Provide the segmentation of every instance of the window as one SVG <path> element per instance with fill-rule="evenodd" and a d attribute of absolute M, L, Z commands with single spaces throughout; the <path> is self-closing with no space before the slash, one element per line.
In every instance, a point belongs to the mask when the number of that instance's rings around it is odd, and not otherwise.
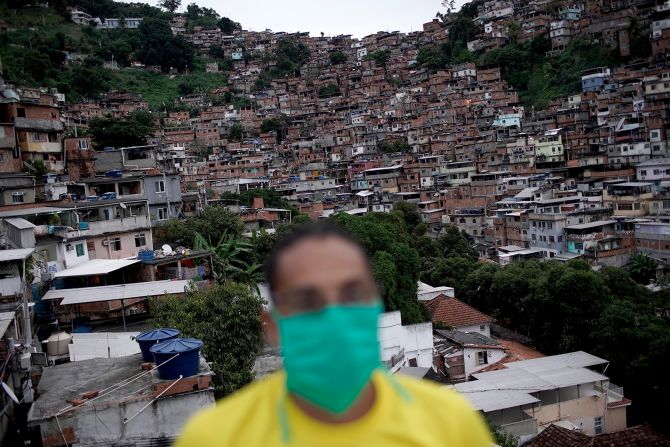
<path fill-rule="evenodd" d="M 168 207 L 158 208 L 158 220 L 167 220 L 168 218 Z"/>
<path fill-rule="evenodd" d="M 164 192 L 165 192 L 165 184 L 163 180 L 158 180 L 160 181 L 155 181 L 155 192 L 159 193 Z"/>
<path fill-rule="evenodd" d="M 40 141 L 40 133 L 38 132 L 34 132 L 33 135 L 33 141 L 38 142 Z"/>
<path fill-rule="evenodd" d="M 603 431 L 603 418 L 601 417 L 596 417 L 594 420 L 595 435 L 601 434 Z"/>
<path fill-rule="evenodd" d="M 84 139 L 78 141 L 79 149 L 82 150 L 88 149 L 88 141 Z"/>
<path fill-rule="evenodd" d="M 21 118 L 25 118 L 26 117 L 26 113 L 25 108 L 17 108 L 17 117 Z"/>
<path fill-rule="evenodd" d="M 486 325 L 480 325 L 480 332 L 485 332 L 486 330 Z"/>
<path fill-rule="evenodd" d="M 141 247 L 146 245 L 146 238 L 144 233 L 140 233 L 142 234 L 136 234 L 135 237 L 135 243 L 136 247 Z"/>
<path fill-rule="evenodd" d="M 78 243 L 80 244 L 76 244 L 75 248 L 77 257 L 79 257 L 84 256 L 85 252 L 83 243 Z"/>
<path fill-rule="evenodd" d="M 23 203 L 24 201 L 24 193 L 22 192 L 13 192 L 12 195 L 12 203 Z"/>
<path fill-rule="evenodd" d="M 109 239 L 109 243 L 112 248 L 113 251 L 120 251 L 121 249 L 121 242 L 120 238 L 115 238 L 110 240 Z"/>
<path fill-rule="evenodd" d="M 86 242 L 87 246 L 87 250 L 90 251 L 88 252 L 95 251 L 95 245 L 94 241 L 88 241 Z"/>
<path fill-rule="evenodd" d="M 477 364 L 480 365 L 488 364 L 488 360 L 487 351 L 479 351 L 481 352 L 477 352 Z"/>

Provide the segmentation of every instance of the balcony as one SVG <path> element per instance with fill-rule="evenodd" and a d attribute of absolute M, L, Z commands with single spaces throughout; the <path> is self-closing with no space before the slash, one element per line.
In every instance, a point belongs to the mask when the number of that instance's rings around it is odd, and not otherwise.
<path fill-rule="evenodd" d="M 89 236 L 97 236 L 114 232 L 125 232 L 149 228 L 150 227 L 149 218 L 143 215 L 141 216 L 136 216 L 123 218 L 89 222 L 79 222 L 79 229 L 74 229 L 71 227 L 56 227 L 52 234 L 58 236 L 68 239 Z"/>
<path fill-rule="evenodd" d="M 512 423 L 501 425 L 500 427 L 508 433 L 518 438 L 529 436 L 534 436 L 538 434 L 538 427 L 537 420 L 528 416 L 528 419 Z"/>
<path fill-rule="evenodd" d="M 58 153 L 62 152 L 62 146 L 61 142 L 20 142 L 19 145 L 23 152 L 43 153 Z"/>
<path fill-rule="evenodd" d="M 60 120 L 44 119 L 33 119 L 17 117 L 14 120 L 15 127 L 18 129 L 41 130 L 44 131 L 63 131 L 63 124 Z"/>

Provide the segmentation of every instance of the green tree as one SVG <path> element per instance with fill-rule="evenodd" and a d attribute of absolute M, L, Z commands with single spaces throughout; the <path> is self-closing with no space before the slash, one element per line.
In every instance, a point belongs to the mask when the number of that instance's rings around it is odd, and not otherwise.
<path fill-rule="evenodd" d="M 339 213 L 329 219 L 334 223 L 342 227 L 359 240 L 372 259 L 372 267 L 377 279 L 380 284 L 382 296 L 387 310 L 400 310 L 404 324 L 418 323 L 425 320 L 422 308 L 416 298 L 417 287 L 421 266 L 418 252 L 410 244 L 411 238 L 405 226 L 403 219 L 398 215 L 375 213 L 360 217 L 352 216 L 345 213 Z M 389 262 L 393 263 L 392 267 Z"/>
<path fill-rule="evenodd" d="M 26 161 L 24 166 L 24 170 L 33 175 L 34 175 L 37 180 L 41 180 L 43 176 L 47 174 L 48 170 L 43 160 L 37 159 Z"/>
<path fill-rule="evenodd" d="M 348 58 L 347 58 L 346 54 L 341 51 L 335 51 L 329 55 L 329 57 L 331 65 L 339 65 L 347 62 Z"/>
<path fill-rule="evenodd" d="M 330 97 L 337 96 L 341 95 L 341 91 L 339 86 L 336 84 L 328 84 L 319 88 L 318 92 L 318 96 L 321 98 L 325 98 Z"/>
<path fill-rule="evenodd" d="M 227 17 L 222 17 L 217 23 L 222 32 L 229 35 L 234 33 L 235 31 L 243 29 L 239 23 L 234 21 Z"/>
<path fill-rule="evenodd" d="M 179 329 L 184 337 L 193 337 L 203 341 L 202 352 L 207 361 L 212 362 L 213 380 L 217 397 L 222 397 L 234 392 L 252 380 L 252 369 L 262 343 L 261 320 L 262 303 L 260 298 L 245 285 L 230 282 L 225 284 L 216 285 L 206 290 L 192 291 L 185 297 L 167 296 L 150 299 L 150 309 L 155 327 L 173 327 Z"/>
<path fill-rule="evenodd" d="M 287 116 L 282 114 L 282 115 L 264 120 L 261 124 L 261 132 L 265 133 L 273 131 L 276 132 L 276 137 L 278 144 L 285 139 L 288 131 L 289 121 Z"/>
<path fill-rule="evenodd" d="M 643 255 L 634 255 L 631 259 L 627 268 L 633 280 L 640 284 L 645 285 L 649 284 L 655 277 L 657 262 L 650 258 Z"/>
<path fill-rule="evenodd" d="M 161 246 L 167 244 L 174 246 L 182 246 L 193 247 L 193 237 L 192 233 L 188 227 L 186 220 L 174 218 L 171 218 L 166 222 L 154 228 L 153 232 L 154 242 L 154 246 Z"/>
<path fill-rule="evenodd" d="M 244 128 L 241 124 L 234 124 L 229 128 L 228 138 L 230 141 L 239 142 L 244 138 L 245 129 Z"/>
<path fill-rule="evenodd" d="M 413 232 L 414 228 L 418 225 L 422 223 L 422 219 L 417 207 L 416 204 L 408 202 L 402 201 L 398 201 L 393 207 L 392 213 L 396 213 L 404 220 L 406 229 L 410 232 Z"/>
<path fill-rule="evenodd" d="M 217 243 L 223 234 L 227 234 L 233 237 L 238 238 L 243 232 L 245 227 L 239 216 L 235 213 L 222 206 L 210 206 L 205 208 L 201 216 L 188 218 L 187 225 L 193 233 L 192 239 L 195 237 L 195 233 L 199 233 L 203 238 L 211 244 Z"/>
<path fill-rule="evenodd" d="M 153 132 L 153 118 L 149 112 L 141 111 L 132 112 L 127 118 L 120 119 L 108 117 L 91 119 L 88 132 L 92 135 L 95 146 L 98 150 L 105 147 L 125 147 L 142 145 L 146 144 L 146 140 Z"/>
<path fill-rule="evenodd" d="M 379 50 L 368 54 L 365 58 L 367 60 L 374 60 L 377 66 L 386 68 L 387 63 L 391 56 L 390 50 Z"/>
<path fill-rule="evenodd" d="M 158 3 L 159 7 L 163 8 L 171 13 L 175 13 L 179 8 L 181 4 L 181 0 L 160 0 Z"/>
<path fill-rule="evenodd" d="M 145 18 L 141 23 L 138 29 L 141 43 L 136 55 L 141 62 L 147 65 L 156 65 L 161 67 L 165 71 L 174 68 L 181 70 L 193 66 L 194 56 L 195 52 L 193 46 L 182 38 L 173 34 L 168 20 L 159 18 Z"/>
<path fill-rule="evenodd" d="M 400 139 L 394 139 L 392 140 L 379 142 L 377 146 L 379 151 L 386 154 L 391 153 L 397 153 L 401 152 L 404 153 L 408 153 L 412 151 L 412 146 L 408 144 L 406 140 Z"/>

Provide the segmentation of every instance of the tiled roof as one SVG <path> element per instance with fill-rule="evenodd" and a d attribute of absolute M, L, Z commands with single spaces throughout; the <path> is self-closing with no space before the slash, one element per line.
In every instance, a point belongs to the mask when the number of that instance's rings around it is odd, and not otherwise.
<path fill-rule="evenodd" d="M 444 295 L 440 295 L 425 303 L 431 315 L 432 322 L 439 322 L 456 329 L 462 327 L 479 324 L 489 323 L 493 321 L 493 318 L 479 311 L 457 299 L 452 297 L 447 297 Z"/>
<path fill-rule="evenodd" d="M 617 432 L 598 435 L 592 437 L 582 433 L 574 431 L 554 425 L 550 425 L 535 438 L 527 443 L 523 444 L 523 447 L 637 447 L 641 446 L 654 447 L 670 447 L 670 438 L 656 432 L 648 425 L 642 425 L 625 429 Z"/>
<path fill-rule="evenodd" d="M 504 358 L 498 361 L 477 372 L 485 372 L 498 370 L 506 368 L 505 363 L 506 363 L 543 357 L 545 355 L 537 351 L 518 342 L 509 340 L 497 339 L 497 341 L 505 350 L 506 354 Z"/>

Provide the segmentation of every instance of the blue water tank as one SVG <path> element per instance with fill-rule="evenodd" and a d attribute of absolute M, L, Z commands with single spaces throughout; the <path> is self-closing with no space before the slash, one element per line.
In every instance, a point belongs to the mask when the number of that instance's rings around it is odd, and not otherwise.
<path fill-rule="evenodd" d="M 169 328 L 159 328 L 139 334 L 135 339 L 138 343 L 144 360 L 148 362 L 153 362 L 154 357 L 150 350 L 152 346 L 165 341 L 177 338 L 180 334 L 180 330 Z"/>
<path fill-rule="evenodd" d="M 154 260 L 155 260 L 155 252 L 152 250 L 146 250 L 142 249 L 144 250 L 139 250 L 137 259 L 144 262 L 150 262 Z"/>
<path fill-rule="evenodd" d="M 177 379 L 181 376 L 186 377 L 197 375 L 199 370 L 199 356 L 200 350 L 203 344 L 201 340 L 191 338 L 187 339 L 177 338 L 160 343 L 152 346 L 150 350 L 153 353 L 156 366 L 169 360 L 166 364 L 158 368 L 159 377 L 164 380 L 172 380 Z M 173 358 L 176 354 L 177 358 Z"/>

